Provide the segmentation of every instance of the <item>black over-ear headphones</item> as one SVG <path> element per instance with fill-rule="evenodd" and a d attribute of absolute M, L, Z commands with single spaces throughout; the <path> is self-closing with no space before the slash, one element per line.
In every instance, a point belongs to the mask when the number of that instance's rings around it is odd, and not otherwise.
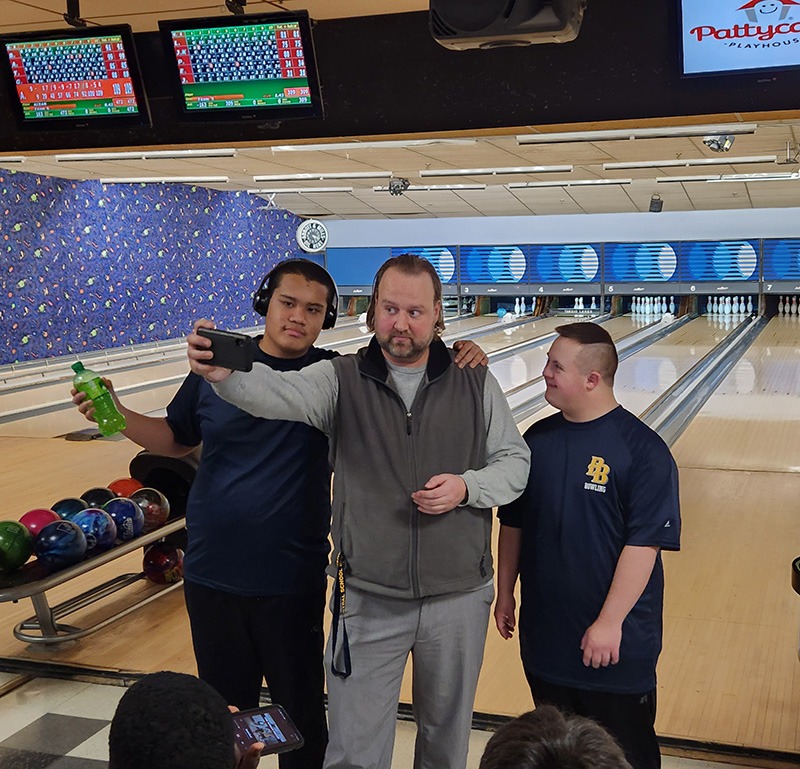
<path fill-rule="evenodd" d="M 334 327 L 338 314 L 338 290 L 333 279 L 327 271 L 318 264 L 308 259 L 296 258 L 283 261 L 273 268 L 262 280 L 253 297 L 253 310 L 261 316 L 266 316 L 271 298 L 274 291 L 278 286 L 284 274 L 298 274 L 308 279 L 321 284 L 327 288 L 330 295 L 326 308 L 322 329 L 329 329 Z"/>

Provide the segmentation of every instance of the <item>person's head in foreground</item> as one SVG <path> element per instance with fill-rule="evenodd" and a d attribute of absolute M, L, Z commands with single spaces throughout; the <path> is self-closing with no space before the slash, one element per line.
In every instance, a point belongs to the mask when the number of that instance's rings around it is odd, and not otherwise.
<path fill-rule="evenodd" d="M 109 769 L 232 769 L 236 764 L 233 721 L 225 701 L 210 685 L 193 676 L 170 672 L 159 672 L 144 677 L 133 685 L 121 699 L 111 723 L 109 742 Z"/>
<path fill-rule="evenodd" d="M 594 721 L 579 716 L 563 715 L 556 707 L 545 705 L 522 715 L 501 727 L 488 742 L 480 762 L 479 769 L 631 769 L 622 750 L 608 733 Z"/>

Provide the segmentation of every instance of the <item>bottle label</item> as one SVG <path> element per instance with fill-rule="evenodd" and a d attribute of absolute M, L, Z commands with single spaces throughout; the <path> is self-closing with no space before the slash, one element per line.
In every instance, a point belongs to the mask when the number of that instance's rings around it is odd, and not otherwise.
<path fill-rule="evenodd" d="M 88 398 L 93 400 L 107 393 L 108 391 L 103 381 L 99 377 L 82 383 L 81 388 L 86 394 Z"/>

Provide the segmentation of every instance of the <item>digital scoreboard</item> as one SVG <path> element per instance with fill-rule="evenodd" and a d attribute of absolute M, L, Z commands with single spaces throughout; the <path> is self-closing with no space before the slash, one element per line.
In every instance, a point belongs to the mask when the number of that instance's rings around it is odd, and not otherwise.
<path fill-rule="evenodd" d="M 182 112 L 188 117 L 235 119 L 248 116 L 270 118 L 320 116 L 322 112 L 307 14 L 299 13 L 264 15 L 232 19 L 224 18 L 161 23 L 160 28 L 168 37 L 177 78 Z"/>

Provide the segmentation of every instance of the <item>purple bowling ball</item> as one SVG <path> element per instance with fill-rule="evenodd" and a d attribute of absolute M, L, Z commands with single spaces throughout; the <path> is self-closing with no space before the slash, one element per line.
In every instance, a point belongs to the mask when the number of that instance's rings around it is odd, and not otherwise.
<path fill-rule="evenodd" d="M 72 521 L 62 520 L 52 522 L 44 527 L 37 538 L 34 547 L 34 553 L 39 561 L 50 571 L 56 571 L 78 563 L 83 559 L 87 549 L 87 542 L 83 530 Z"/>
<path fill-rule="evenodd" d="M 82 529 L 86 537 L 87 543 L 87 555 L 92 555 L 110 549 L 114 544 L 117 534 L 116 524 L 109 514 L 103 510 L 95 508 L 89 508 L 75 515 L 72 521 Z"/>
<path fill-rule="evenodd" d="M 125 542 L 141 535 L 144 524 L 144 513 L 138 504 L 129 498 L 116 498 L 107 502 L 103 508 L 111 517 L 116 525 L 117 531 L 117 541 Z"/>

